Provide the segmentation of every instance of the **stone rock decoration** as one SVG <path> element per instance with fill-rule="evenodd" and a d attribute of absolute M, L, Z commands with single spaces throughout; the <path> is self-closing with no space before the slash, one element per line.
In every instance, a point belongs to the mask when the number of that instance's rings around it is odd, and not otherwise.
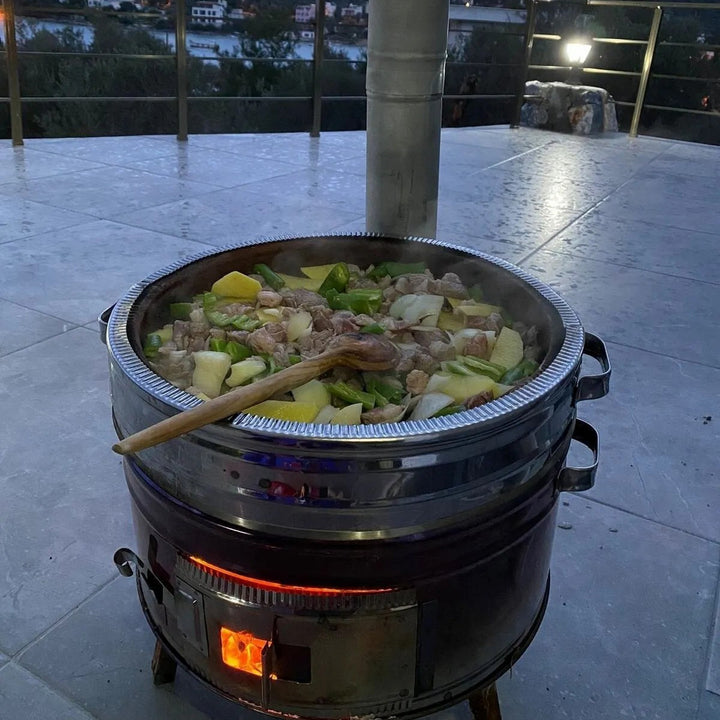
<path fill-rule="evenodd" d="M 605 89 L 595 87 L 570 85 L 560 82 L 545 83 L 536 81 L 528 81 L 525 88 L 525 102 L 521 109 L 521 124 L 526 126 L 582 135 L 597 134 L 605 131 L 616 132 L 618 128 L 614 99 Z"/>

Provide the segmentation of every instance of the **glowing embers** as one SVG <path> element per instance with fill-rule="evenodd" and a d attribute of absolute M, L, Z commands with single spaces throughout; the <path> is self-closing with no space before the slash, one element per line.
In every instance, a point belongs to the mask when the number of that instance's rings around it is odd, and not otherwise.
<path fill-rule="evenodd" d="M 223 663 L 231 667 L 259 677 L 263 677 L 262 651 L 268 644 L 268 640 L 256 637 L 247 631 L 235 631 L 221 626 L 220 632 Z M 276 675 L 271 674 L 270 679 L 277 679 Z"/>
<path fill-rule="evenodd" d="M 254 588 L 275 592 L 282 592 L 309 595 L 367 595 L 392 592 L 397 588 L 357 589 L 351 589 L 345 588 L 341 589 L 290 585 L 257 579 L 232 572 L 207 562 L 195 556 L 190 556 L 188 560 L 206 572 L 220 577 L 224 577 Z"/>

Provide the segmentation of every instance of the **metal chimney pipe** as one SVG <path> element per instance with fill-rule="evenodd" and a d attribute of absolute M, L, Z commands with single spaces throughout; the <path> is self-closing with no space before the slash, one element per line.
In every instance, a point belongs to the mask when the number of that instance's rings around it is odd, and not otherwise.
<path fill-rule="evenodd" d="M 368 231 L 401 236 L 414 235 L 434 237 L 436 233 L 442 100 L 448 32 L 449 0 L 371 0 L 369 7 L 368 54 L 366 86 L 367 98 L 367 146 L 366 225 Z"/>

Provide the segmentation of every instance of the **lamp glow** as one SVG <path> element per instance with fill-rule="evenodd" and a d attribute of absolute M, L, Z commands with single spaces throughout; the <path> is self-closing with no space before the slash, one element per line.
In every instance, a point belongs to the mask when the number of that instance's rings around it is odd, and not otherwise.
<path fill-rule="evenodd" d="M 572 66 L 579 66 L 584 64 L 589 54 L 592 47 L 590 43 L 583 41 L 571 41 L 566 43 L 565 48 L 566 55 L 569 62 Z"/>

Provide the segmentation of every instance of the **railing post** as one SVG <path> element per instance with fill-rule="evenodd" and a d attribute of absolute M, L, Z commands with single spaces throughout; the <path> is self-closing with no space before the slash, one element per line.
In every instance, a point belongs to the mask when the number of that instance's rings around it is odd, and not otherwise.
<path fill-rule="evenodd" d="M 639 124 L 644 103 L 650 72 L 652 65 L 660 27 L 663 15 L 663 11 L 662 7 L 658 5 L 654 10 L 649 36 L 643 63 L 642 71 L 632 117 L 629 135 L 631 137 L 637 137 Z"/>
<path fill-rule="evenodd" d="M 316 9 L 313 63 L 313 91 L 312 120 L 311 137 L 319 137 L 321 128 L 322 110 L 322 69 L 324 49 L 325 0 L 317 0 L 315 4 Z"/>
<path fill-rule="evenodd" d="M 188 88 L 186 34 L 186 5 L 185 0 L 176 0 L 176 18 L 175 41 L 177 84 L 177 110 L 178 120 L 177 141 L 187 141 L 188 137 Z"/>
<path fill-rule="evenodd" d="M 520 125 L 521 109 L 524 101 L 525 87 L 528 77 L 536 24 L 537 6 L 537 0 L 530 0 L 527 4 L 526 29 L 524 53 L 524 59 L 517 96 L 516 105 L 510 127 L 516 128 Z"/>
<path fill-rule="evenodd" d="M 11 137 L 13 146 L 23 146 L 21 98 L 20 91 L 18 58 L 15 27 L 15 15 L 14 0 L 4 0 L 3 4 L 8 83 L 10 106 Z"/>

